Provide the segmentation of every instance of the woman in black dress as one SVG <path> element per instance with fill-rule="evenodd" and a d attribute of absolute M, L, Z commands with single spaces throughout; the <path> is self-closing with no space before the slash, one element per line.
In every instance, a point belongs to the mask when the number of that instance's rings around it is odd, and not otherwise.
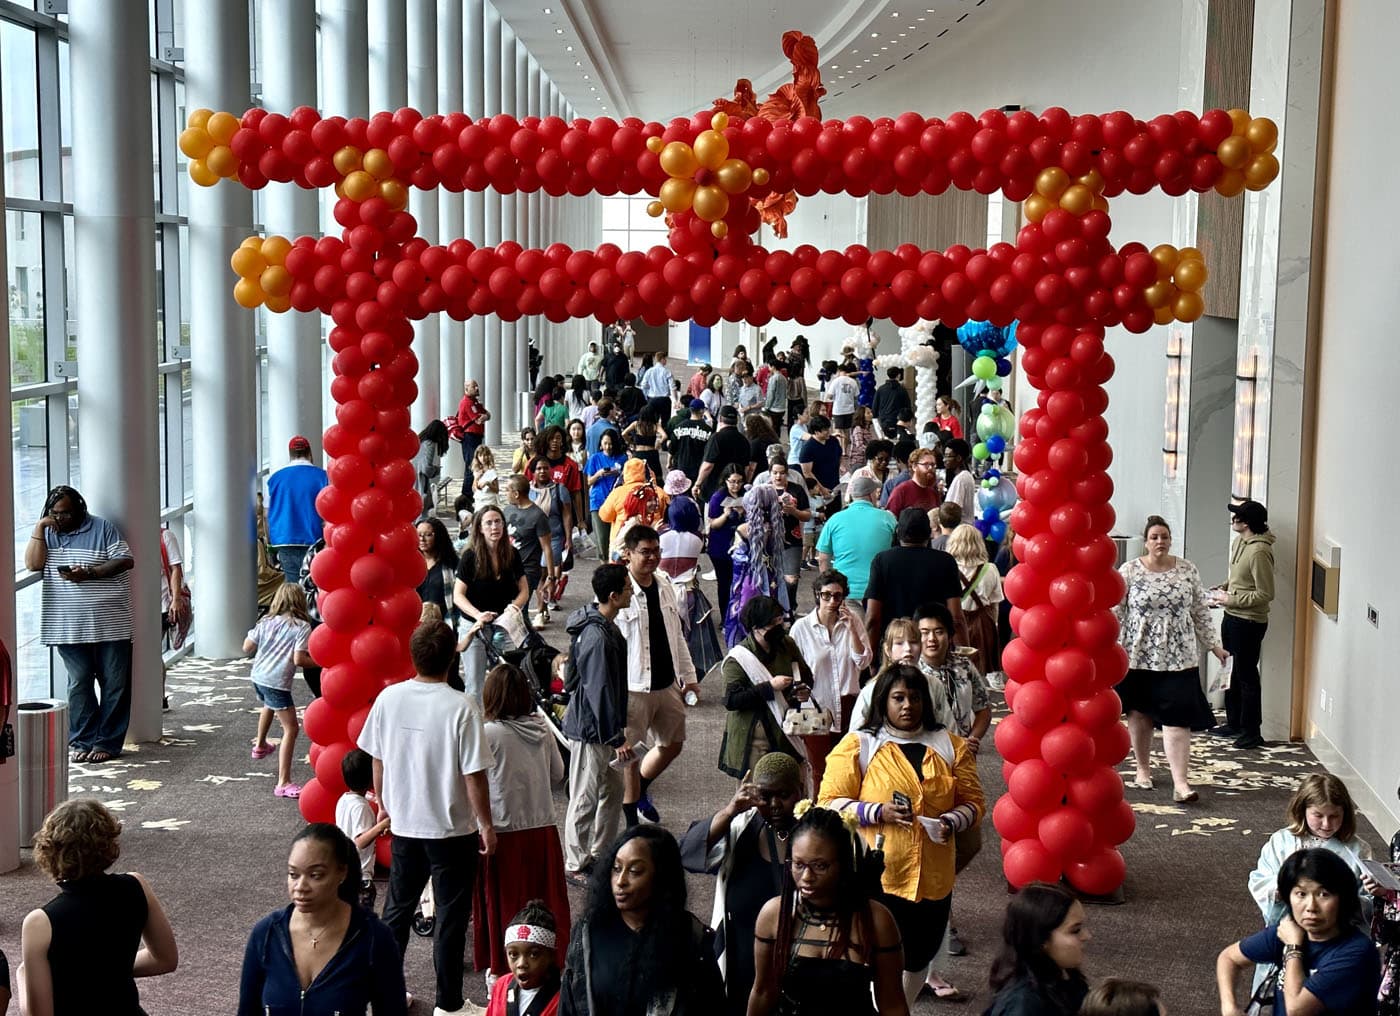
<path fill-rule="evenodd" d="M 627 829 L 592 871 L 587 906 L 572 935 L 560 993 L 560 1016 L 645 1016 L 654 1010 L 676 1016 L 709 1016 L 724 1009 L 724 987 L 714 955 L 714 934 L 686 909 L 687 892 L 678 845 L 670 833 L 656 825 L 640 825 Z"/>
<path fill-rule="evenodd" d="M 879 886 L 878 871 L 868 855 L 858 864 L 855 833 L 834 809 L 809 806 L 791 833 L 791 860 L 782 895 L 764 905 L 755 928 L 755 978 L 747 1016 L 805 1016 L 837 1012 L 849 1016 L 909 1016 L 902 984 L 903 957 L 900 933 L 889 910 L 871 898 Z M 870 1003 L 873 983 L 875 1007 Z"/>
<path fill-rule="evenodd" d="M 118 859 L 121 824 L 103 804 L 89 798 L 63 802 L 47 817 L 34 841 L 34 863 L 58 883 L 59 895 L 25 917 L 22 928 L 21 1008 L 26 1012 L 55 1014 L 102 1013 L 111 1016 L 144 1016 L 134 979 L 174 972 L 179 959 L 174 934 L 159 901 L 145 879 L 136 873 L 111 874 L 106 871 Z"/>

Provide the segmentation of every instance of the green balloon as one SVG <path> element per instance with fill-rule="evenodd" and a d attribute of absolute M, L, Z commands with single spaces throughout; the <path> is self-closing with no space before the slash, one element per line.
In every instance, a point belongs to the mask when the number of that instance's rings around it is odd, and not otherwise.
<path fill-rule="evenodd" d="M 999 377 L 993 377 L 986 380 L 988 388 L 992 390 L 1000 390 L 1003 386 L 1003 380 Z"/>
<path fill-rule="evenodd" d="M 988 459 L 990 454 L 985 443 L 979 442 L 973 449 L 973 457 L 980 461 Z"/>
<path fill-rule="evenodd" d="M 996 365 L 994 359 L 987 357 L 979 357 L 973 362 L 972 369 L 972 373 L 980 380 L 987 381 L 997 376 Z"/>

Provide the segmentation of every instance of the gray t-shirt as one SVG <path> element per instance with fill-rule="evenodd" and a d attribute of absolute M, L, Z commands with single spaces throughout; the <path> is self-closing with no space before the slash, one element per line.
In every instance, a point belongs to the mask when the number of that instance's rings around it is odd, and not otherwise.
<path fill-rule="evenodd" d="M 527 506 L 519 507 L 507 504 L 501 507 L 507 524 L 507 532 L 517 550 L 527 576 L 537 576 L 541 573 L 542 541 L 550 540 L 550 522 L 542 510 L 532 503 Z"/>

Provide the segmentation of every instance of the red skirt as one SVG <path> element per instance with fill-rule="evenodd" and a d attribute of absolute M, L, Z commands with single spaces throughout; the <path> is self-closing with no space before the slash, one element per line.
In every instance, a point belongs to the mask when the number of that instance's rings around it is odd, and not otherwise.
<path fill-rule="evenodd" d="M 554 916 L 557 927 L 556 954 L 559 967 L 563 968 L 569 939 L 570 913 L 564 870 L 564 859 L 557 829 L 554 825 L 525 830 L 498 833 L 497 851 L 479 864 L 474 897 L 474 934 L 473 957 L 475 970 L 489 969 L 496 974 L 506 974 L 509 969 L 505 951 L 505 933 L 513 917 L 531 900 L 541 899 Z"/>

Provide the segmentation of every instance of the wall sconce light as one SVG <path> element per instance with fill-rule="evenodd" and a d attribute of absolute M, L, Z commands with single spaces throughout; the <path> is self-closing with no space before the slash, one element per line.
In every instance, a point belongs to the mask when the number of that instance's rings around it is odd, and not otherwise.
<path fill-rule="evenodd" d="M 1174 327 L 1169 332 L 1166 355 L 1167 359 L 1165 414 L 1164 421 L 1163 466 L 1166 478 L 1175 479 L 1178 473 L 1182 377 L 1189 354 L 1186 350 L 1186 342 L 1180 329 Z"/>
<path fill-rule="evenodd" d="M 1235 412 L 1235 434 L 1232 457 L 1232 494 L 1235 500 L 1251 499 L 1253 492 L 1253 462 L 1257 384 L 1258 380 L 1258 349 L 1252 346 L 1240 355 L 1237 366 Z"/>

